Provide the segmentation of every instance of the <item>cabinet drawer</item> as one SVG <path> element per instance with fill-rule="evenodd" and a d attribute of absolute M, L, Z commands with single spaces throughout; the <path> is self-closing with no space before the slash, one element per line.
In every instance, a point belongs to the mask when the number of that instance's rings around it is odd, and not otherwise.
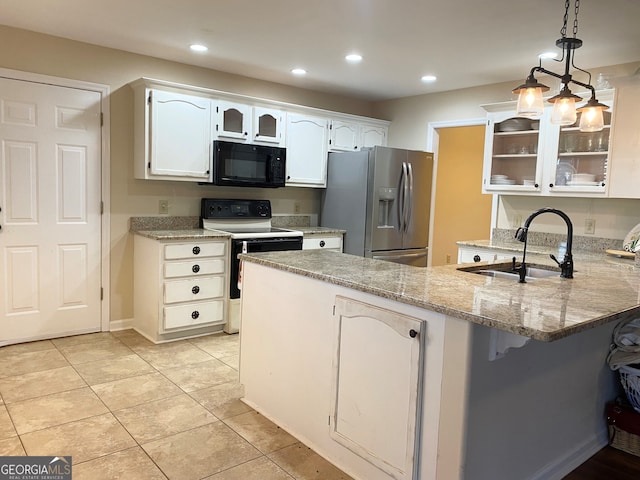
<path fill-rule="evenodd" d="M 194 258 L 216 256 L 224 255 L 226 242 L 193 242 L 195 243 L 179 244 L 171 244 L 165 245 L 164 252 L 164 258 L 167 260 L 189 258 Z"/>
<path fill-rule="evenodd" d="M 166 304 L 222 297 L 224 293 L 224 276 L 218 276 L 214 277 L 202 277 L 164 282 L 164 303 Z"/>
<path fill-rule="evenodd" d="M 218 259 L 194 260 L 187 262 L 168 262 L 164 264 L 164 278 L 168 278 L 198 275 L 199 276 L 224 273 L 225 269 L 225 259 L 222 258 Z"/>
<path fill-rule="evenodd" d="M 224 321 L 224 304 L 223 300 L 215 300 L 213 301 L 199 302 L 195 303 L 164 307 L 164 331 L 168 330 L 196 326 Z"/>
<path fill-rule="evenodd" d="M 303 249 L 319 249 L 323 248 L 325 249 L 340 250 L 342 245 L 342 241 L 341 237 L 311 237 L 307 238 L 303 238 Z"/>

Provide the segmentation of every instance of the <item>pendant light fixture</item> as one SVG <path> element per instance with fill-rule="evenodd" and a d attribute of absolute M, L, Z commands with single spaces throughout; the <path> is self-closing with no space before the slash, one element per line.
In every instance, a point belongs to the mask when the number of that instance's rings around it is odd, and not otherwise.
<path fill-rule="evenodd" d="M 537 81 L 534 75 L 537 71 L 560 79 L 562 86 L 559 94 L 547 99 L 553 106 L 550 123 L 558 125 L 573 125 L 576 121 L 578 111 L 580 115 L 580 130 L 592 132 L 603 130 L 603 111 L 609 108 L 596 99 L 595 89 L 591 84 L 591 74 L 587 71 L 574 66 L 573 60 L 575 49 L 582 47 L 582 41 L 576 37 L 578 30 L 578 16 L 580 0 L 574 0 L 574 10 L 573 37 L 567 37 L 567 25 L 571 0 L 565 0 L 565 11 L 563 25 L 561 32 L 561 38 L 556 41 L 556 45 L 563 50 L 562 58 L 554 61 L 565 62 L 565 70 L 563 75 L 542 68 L 542 57 L 538 66 L 532 68 L 524 84 L 517 87 L 511 92 L 519 94 L 516 110 L 518 115 L 528 117 L 540 117 L 544 111 L 542 93 L 548 91 L 549 87 Z M 586 104 L 576 109 L 576 100 L 581 102 L 582 98 L 572 93 L 569 87 L 570 82 L 591 90 L 591 98 Z M 571 67 L 588 75 L 588 83 L 583 83 L 574 79 L 569 72 Z"/>

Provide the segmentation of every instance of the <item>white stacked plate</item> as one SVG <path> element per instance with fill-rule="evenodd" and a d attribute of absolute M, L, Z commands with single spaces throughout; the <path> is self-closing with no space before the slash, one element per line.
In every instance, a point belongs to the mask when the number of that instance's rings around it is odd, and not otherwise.
<path fill-rule="evenodd" d="M 511 185 L 515 184 L 515 180 L 507 178 L 509 177 L 505 175 L 492 175 L 490 181 L 491 184 L 498 185 Z"/>

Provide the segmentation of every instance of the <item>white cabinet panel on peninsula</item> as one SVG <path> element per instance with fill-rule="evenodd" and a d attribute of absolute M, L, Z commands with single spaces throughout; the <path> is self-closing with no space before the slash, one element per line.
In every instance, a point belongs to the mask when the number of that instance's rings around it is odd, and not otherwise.
<path fill-rule="evenodd" d="M 326 169 L 328 149 L 329 118 L 296 113 L 287 113 L 286 153 L 287 185 L 288 186 L 326 187 Z"/>
<path fill-rule="evenodd" d="M 206 98 L 149 88 L 144 85 L 138 85 L 134 90 L 134 177 L 142 179 L 152 179 L 207 182 L 211 180 L 210 161 L 210 147 L 212 139 L 212 116 L 211 101 Z"/>
<path fill-rule="evenodd" d="M 134 328 L 149 339 L 157 343 L 220 331 L 226 320 L 226 296 L 228 281 L 228 240 L 176 241 L 160 241 L 140 235 L 134 235 Z"/>
<path fill-rule="evenodd" d="M 603 197 L 607 196 L 608 180 L 612 167 L 609 157 L 609 142 L 612 114 L 605 111 L 605 128 L 600 132 L 581 132 L 578 127 L 579 119 L 574 125 L 559 127 L 550 123 L 551 107 L 547 107 L 539 119 L 517 117 L 514 102 L 483 106 L 488 111 L 485 138 L 485 154 L 482 189 L 484 193 L 586 197 Z M 612 90 L 598 93 L 599 100 L 612 106 Z"/>

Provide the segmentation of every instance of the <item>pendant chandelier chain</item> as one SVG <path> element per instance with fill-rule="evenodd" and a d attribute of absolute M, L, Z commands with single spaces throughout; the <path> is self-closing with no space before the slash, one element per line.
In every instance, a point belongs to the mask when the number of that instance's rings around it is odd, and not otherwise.
<path fill-rule="evenodd" d="M 563 22 L 563 26 L 560 32 L 562 38 L 566 38 L 567 29 L 568 21 L 568 14 L 570 6 L 570 0 L 565 0 L 565 10 Z M 574 16 L 573 29 L 573 37 L 576 38 L 578 30 L 578 17 L 580 2 L 580 0 L 575 0 Z"/>

